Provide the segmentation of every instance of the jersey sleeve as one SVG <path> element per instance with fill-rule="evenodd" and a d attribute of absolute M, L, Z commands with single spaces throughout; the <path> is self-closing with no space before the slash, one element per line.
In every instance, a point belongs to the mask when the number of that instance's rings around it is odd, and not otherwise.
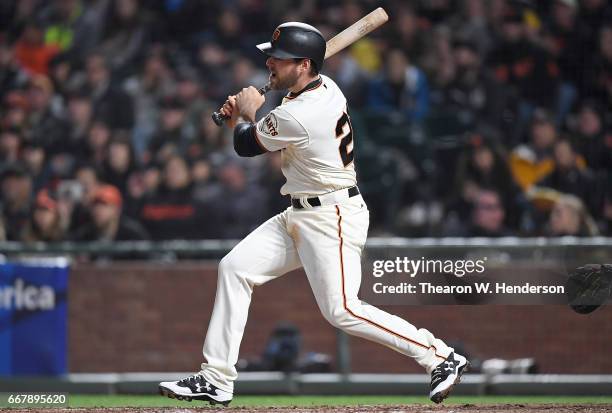
<path fill-rule="evenodd" d="M 302 125 L 287 111 L 278 106 L 262 119 L 257 122 L 255 133 L 257 140 L 262 147 L 269 151 L 276 151 L 285 148 L 290 144 L 299 145 L 308 141 L 308 134 Z"/>

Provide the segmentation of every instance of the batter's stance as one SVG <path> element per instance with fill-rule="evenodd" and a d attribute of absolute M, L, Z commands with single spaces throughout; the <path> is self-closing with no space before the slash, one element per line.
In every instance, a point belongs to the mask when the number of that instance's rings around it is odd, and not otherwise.
<path fill-rule="evenodd" d="M 220 263 L 215 304 L 203 349 L 204 360 L 199 373 L 175 382 L 162 382 L 159 386 L 162 394 L 181 399 L 197 399 L 227 405 L 233 398 L 233 384 L 237 377 L 236 364 L 254 287 L 275 279 L 292 270 L 303 267 L 323 316 L 334 326 L 354 335 L 382 344 L 412 358 L 432 375 L 430 399 L 438 404 L 448 395 L 468 366 L 468 361 L 427 330 L 418 329 L 406 321 L 359 300 L 357 296 L 361 280 L 361 255 L 366 240 L 369 222 L 369 212 L 356 184 L 356 175 L 353 160 L 353 134 L 345 96 L 331 79 L 320 74 L 327 45 L 320 32 L 310 25 L 292 22 L 281 25 L 274 31 L 271 42 L 258 45 L 259 49 L 268 55 L 269 83 L 272 89 L 286 89 L 290 92 L 279 106 L 256 123 L 255 115 L 266 99 L 253 87 L 245 88 L 235 96 L 230 96 L 220 111 L 229 117 L 228 125 L 234 128 L 234 148 L 240 156 L 249 157 L 280 150 L 282 155 L 282 171 L 287 181 L 280 192 L 291 196 L 291 206 L 280 214 L 268 220 L 238 244 Z"/>

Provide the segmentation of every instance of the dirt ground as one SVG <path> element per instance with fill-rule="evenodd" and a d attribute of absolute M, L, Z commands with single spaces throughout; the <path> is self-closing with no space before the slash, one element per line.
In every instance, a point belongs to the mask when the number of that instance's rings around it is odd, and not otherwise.
<path fill-rule="evenodd" d="M 340 407 L 334 406 L 320 406 L 307 408 L 303 407 L 267 407 L 255 408 L 251 407 L 223 408 L 210 408 L 204 407 L 183 409 L 179 408 L 87 408 L 61 409 L 10 409 L 0 410 L 12 413 L 33 413 L 39 411 L 43 413 L 156 413 L 204 413 L 208 412 L 243 413 L 260 413 L 264 412 L 281 413 L 375 413 L 469 413 L 473 412 L 486 413 L 567 413 L 571 412 L 590 413 L 612 413 L 612 404 L 534 404 L 530 405 L 516 404 L 481 405 L 467 404 L 463 405 L 436 406 L 428 405 L 380 405 L 344 406 Z"/>

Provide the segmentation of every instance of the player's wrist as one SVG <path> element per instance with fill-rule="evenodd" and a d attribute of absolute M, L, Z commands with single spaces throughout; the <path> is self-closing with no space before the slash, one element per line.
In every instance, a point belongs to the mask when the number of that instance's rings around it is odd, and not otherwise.
<path fill-rule="evenodd" d="M 248 111 L 241 113 L 240 119 L 241 117 L 245 122 L 249 122 L 254 123 L 255 121 L 255 111 Z"/>
<path fill-rule="evenodd" d="M 235 125 L 237 126 L 238 125 L 242 123 L 253 123 L 253 122 L 246 118 L 241 115 L 237 117 Z"/>

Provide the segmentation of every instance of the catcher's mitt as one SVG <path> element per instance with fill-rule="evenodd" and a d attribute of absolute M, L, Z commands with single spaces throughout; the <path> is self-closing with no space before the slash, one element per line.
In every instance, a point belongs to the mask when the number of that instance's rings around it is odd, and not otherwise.
<path fill-rule="evenodd" d="M 612 295 L 612 264 L 587 264 L 572 271 L 569 275 L 566 285 L 566 294 L 568 298 L 568 303 L 571 308 L 578 313 L 583 314 L 587 314 L 594 311 L 608 300 Z"/>

